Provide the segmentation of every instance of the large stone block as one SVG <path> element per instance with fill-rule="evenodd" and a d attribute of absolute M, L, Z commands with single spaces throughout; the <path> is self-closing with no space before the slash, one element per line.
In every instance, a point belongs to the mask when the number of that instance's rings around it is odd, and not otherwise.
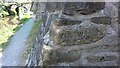
<path fill-rule="evenodd" d="M 80 56 L 80 51 L 78 50 L 71 50 L 59 48 L 57 48 L 49 46 L 43 45 L 43 65 L 48 65 L 57 64 L 63 62 L 69 63 L 72 62 L 79 60 L 81 55 Z"/>
<path fill-rule="evenodd" d="M 77 11 L 79 11 L 80 14 L 84 14 L 85 15 L 94 13 L 99 11 L 105 8 L 105 3 L 103 2 L 79 2 L 81 3 L 76 3 Z"/>
<path fill-rule="evenodd" d="M 63 10 L 61 9 L 64 8 L 65 2 L 47 2 L 45 6 L 45 11 L 51 12 Z"/>
<path fill-rule="evenodd" d="M 103 2 L 63 2 L 65 3 L 58 2 L 60 3 L 56 2 L 47 2 L 45 7 L 45 11 L 47 11 L 51 12 L 59 10 L 59 11 L 62 10 L 64 14 L 70 15 L 74 15 L 77 11 L 78 12 L 81 14 L 85 14 L 85 15 L 94 13 L 103 9 L 104 9 L 105 5 L 105 3 Z"/>
<path fill-rule="evenodd" d="M 106 2 L 105 9 L 104 10 L 105 12 L 104 13 L 108 16 L 112 18 L 114 18 L 118 17 L 118 9 L 119 11 L 118 7 L 117 7 L 110 2 Z"/>
<path fill-rule="evenodd" d="M 105 36 L 106 32 L 106 28 L 102 26 L 95 25 L 89 21 L 85 21 L 80 24 L 78 25 L 61 26 L 58 26 L 53 22 L 51 26 L 50 33 L 51 39 L 56 43 L 62 45 L 70 45 L 68 46 L 73 45 L 86 44 L 93 43 L 99 40 L 103 37 Z"/>
<path fill-rule="evenodd" d="M 95 63 L 108 61 L 114 61 L 118 60 L 118 57 L 115 55 L 92 55 L 85 58 L 89 61 L 87 62 Z"/>
<path fill-rule="evenodd" d="M 67 2 L 67 4 L 66 2 L 62 13 L 68 15 L 74 15 L 76 12 L 76 7 L 74 2 Z"/>
<path fill-rule="evenodd" d="M 94 53 L 107 52 L 117 52 L 118 50 L 118 45 L 100 45 L 102 46 L 97 46 L 89 48 L 86 49 L 86 52 L 89 53 Z"/>
<path fill-rule="evenodd" d="M 79 13 L 85 15 L 91 14 L 99 11 L 103 9 L 104 9 L 105 5 L 105 3 L 103 2 L 71 2 L 73 3 L 69 2 L 67 3 L 66 3 L 64 8 L 63 13 L 67 15 L 73 15 L 78 12 Z"/>

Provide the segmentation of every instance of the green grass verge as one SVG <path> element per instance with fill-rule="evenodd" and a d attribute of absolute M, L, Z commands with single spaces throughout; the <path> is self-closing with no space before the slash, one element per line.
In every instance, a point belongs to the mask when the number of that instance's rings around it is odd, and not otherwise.
<path fill-rule="evenodd" d="M 18 21 L 17 19 L 17 21 L 21 23 L 18 24 L 18 23 L 11 24 L 11 22 L 10 24 L 11 20 L 10 21 L 8 20 L 9 21 L 0 20 L 0 52 L 4 50 L 8 44 L 10 39 L 15 33 L 15 32 L 19 30 L 22 25 L 25 24 L 26 21 L 30 19 L 31 18 L 22 18 L 22 19 Z M 14 21 L 13 18 L 12 20 Z M 15 20 L 16 22 L 16 18 Z M 12 22 L 12 23 L 13 23 L 14 22 Z"/>
<path fill-rule="evenodd" d="M 12 30 L 17 31 L 18 31 L 20 27 L 24 24 L 26 24 L 24 23 L 32 17 L 29 13 L 24 13 L 24 14 L 21 20 L 20 21 L 20 22 L 19 26 Z"/>
<path fill-rule="evenodd" d="M 16 31 L 15 32 L 19 30 L 21 26 L 25 24 L 26 21 L 30 19 L 31 18 L 24 18 L 20 20 L 20 22 L 19 26 L 18 26 L 12 30 Z"/>
<path fill-rule="evenodd" d="M 41 22 L 41 19 L 40 19 L 36 22 L 34 23 L 36 24 L 34 24 L 29 36 L 32 40 L 33 38 L 39 29 L 39 26 Z"/>
<path fill-rule="evenodd" d="M 36 22 L 35 23 L 32 28 L 30 32 L 30 34 L 28 38 L 28 41 L 26 42 L 27 48 L 23 55 L 24 59 L 26 60 L 28 58 L 28 54 L 30 54 L 31 49 L 33 45 L 37 32 L 38 32 L 41 21 L 41 19 L 40 19 Z"/>
<path fill-rule="evenodd" d="M 0 51 L 1 51 L 6 47 L 7 43 L 11 36 L 12 37 L 14 35 L 15 31 L 13 29 L 17 27 L 18 25 L 14 23 L 15 24 L 11 24 L 9 21 L 1 20 L 0 21 Z M 12 21 L 12 23 L 13 23 L 13 22 Z"/>

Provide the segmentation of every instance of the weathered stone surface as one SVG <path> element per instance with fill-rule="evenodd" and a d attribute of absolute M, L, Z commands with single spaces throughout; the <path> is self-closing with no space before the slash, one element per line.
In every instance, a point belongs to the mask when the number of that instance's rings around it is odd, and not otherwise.
<path fill-rule="evenodd" d="M 84 14 L 85 15 L 94 13 L 101 10 L 105 8 L 105 3 L 103 2 L 81 2 L 76 4 L 77 10 L 77 12 L 78 10 L 80 14 Z"/>
<path fill-rule="evenodd" d="M 64 8 L 65 2 L 47 2 L 45 7 L 45 11 L 51 12 L 63 10 L 61 9 Z"/>
<path fill-rule="evenodd" d="M 79 60 L 81 55 L 80 56 L 80 51 L 78 50 L 66 50 L 68 49 L 65 50 L 60 48 L 54 49 L 56 48 L 52 47 L 44 45 L 43 50 L 43 54 L 44 52 L 43 57 L 44 57 L 43 60 L 43 64 L 46 65 L 54 64 L 62 62 L 66 62 L 67 63 Z"/>
<path fill-rule="evenodd" d="M 118 52 L 120 52 L 119 45 L 116 44 L 120 41 L 118 40 L 117 42 L 117 34 L 119 31 L 120 28 L 118 26 L 118 32 L 117 32 L 116 28 L 117 24 L 115 19 L 116 19 L 118 15 L 117 12 L 118 12 L 116 6 L 115 6 L 111 3 L 107 3 L 107 5 L 105 5 L 105 8 L 97 3 L 92 4 L 92 5 L 81 2 L 83 5 L 78 4 L 74 3 L 66 5 L 71 7 L 65 8 L 65 4 L 60 6 L 57 4 L 49 3 L 48 7 L 45 7 L 45 12 L 49 14 L 53 13 L 54 17 L 52 18 L 51 16 L 47 15 L 48 16 L 47 19 L 43 17 L 45 20 L 41 25 L 39 33 L 38 33 L 35 41 L 34 46 L 31 52 L 30 60 L 28 62 L 30 63 L 27 65 L 33 65 L 37 66 L 39 63 L 40 67 L 42 65 L 46 65 L 69 66 L 69 65 L 74 66 L 114 66 L 117 64 L 118 58 Z M 51 21 L 56 20 L 54 19 L 58 19 L 52 23 L 50 27 L 50 34 L 46 34 L 47 31 L 49 32 L 49 25 L 46 25 L 51 23 Z M 56 4 L 58 6 L 58 7 L 59 8 L 56 8 Z M 100 7 L 96 7 L 97 4 Z M 112 21 L 105 20 L 107 19 L 111 20 Z M 62 10 L 64 12 L 61 12 L 61 8 Z M 65 45 L 66 46 L 61 46 L 61 45 Z M 39 12 L 40 8 L 39 10 L 36 12 Z M 93 9 L 88 9 L 90 8 L 92 8 Z M 45 4 L 44 4 L 45 6 L 47 5 Z M 51 8 L 54 7 L 54 9 Z M 120 24 L 118 24 L 119 26 L 120 26 Z M 50 36 L 50 38 L 47 37 Z M 94 8 L 93 6 L 94 4 Z M 103 19 L 104 17 L 104 21 Z M 47 24 L 46 22 L 47 20 Z M 45 24 L 45 28 L 44 26 Z"/>
<path fill-rule="evenodd" d="M 90 56 L 86 58 L 88 61 L 89 62 L 94 63 L 107 61 L 113 61 L 117 60 L 117 56 L 110 55 L 112 56 L 108 55 L 110 56 Z"/>
<path fill-rule="evenodd" d="M 117 52 L 118 50 L 118 45 L 101 45 L 103 46 L 98 46 L 90 48 L 87 48 L 86 51 L 88 53 L 93 53 L 106 52 Z"/>
<path fill-rule="evenodd" d="M 65 6 L 62 13 L 68 15 L 74 15 L 76 12 L 76 7 L 74 2 L 67 2 L 65 5 Z"/>
<path fill-rule="evenodd" d="M 69 15 L 73 15 L 77 12 L 79 12 L 81 14 L 85 14 L 85 15 L 94 13 L 103 9 L 104 9 L 105 5 L 105 3 L 103 2 L 93 2 L 95 3 L 91 2 L 58 2 L 60 3 L 56 2 L 48 2 L 45 4 L 45 11 L 51 12 L 58 11 L 62 10 L 64 14 Z M 44 7 L 44 6 L 40 6 L 43 7 Z M 95 6 L 97 7 L 94 7 Z"/>
<path fill-rule="evenodd" d="M 105 9 L 104 10 L 105 12 L 104 13 L 108 16 L 112 18 L 118 17 L 118 8 L 114 5 L 109 2 L 106 2 Z"/>
<path fill-rule="evenodd" d="M 52 26 L 51 24 L 51 29 L 50 34 L 51 38 L 55 43 L 63 45 L 70 45 L 68 46 L 72 45 L 87 44 L 95 42 L 99 40 L 103 37 L 104 37 L 105 33 L 104 28 L 102 27 L 98 27 L 95 25 L 90 24 L 92 25 L 88 24 L 91 23 L 89 21 L 85 21 L 84 23 L 83 21 L 80 25 L 68 26 L 57 26 L 53 24 Z M 90 23 L 85 23 L 88 22 Z"/>
<path fill-rule="evenodd" d="M 120 24 L 120 19 L 117 20 L 118 24 Z M 120 13 L 119 14 L 120 16 Z"/>
<path fill-rule="evenodd" d="M 65 26 L 72 25 L 76 25 L 82 23 L 82 21 L 69 19 L 68 17 L 68 19 L 62 18 L 60 19 L 56 19 L 58 20 L 52 21 L 58 26 Z"/>
<path fill-rule="evenodd" d="M 58 57 L 57 61 L 60 62 L 71 62 L 76 61 L 80 59 L 80 52 L 76 50 L 67 51 L 65 52 L 61 52 L 59 49 L 57 53 L 56 53 Z"/>
<path fill-rule="evenodd" d="M 92 19 L 91 17 L 91 22 L 98 24 L 110 25 L 111 23 L 111 18 L 109 17 L 93 17 Z"/>
<path fill-rule="evenodd" d="M 114 30 L 118 33 L 118 32 L 119 28 L 118 30 L 119 24 L 118 26 L 119 22 L 119 19 L 117 18 L 113 18 L 115 19 L 111 19 L 111 25 Z"/>
<path fill-rule="evenodd" d="M 120 5 L 118 7 L 118 22 L 120 25 Z M 120 4 L 120 2 L 118 3 Z"/>
<path fill-rule="evenodd" d="M 101 10 L 105 7 L 105 3 L 103 2 L 75 2 L 69 3 L 69 2 L 65 4 L 65 7 L 63 11 L 63 14 L 69 15 L 73 15 L 77 12 L 80 12 L 78 13 L 86 15 L 94 13 Z"/>

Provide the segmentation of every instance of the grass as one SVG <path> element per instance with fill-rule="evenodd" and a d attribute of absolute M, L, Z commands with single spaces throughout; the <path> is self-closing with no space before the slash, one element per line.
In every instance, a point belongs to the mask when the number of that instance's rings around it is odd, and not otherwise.
<path fill-rule="evenodd" d="M 19 30 L 22 25 L 25 24 L 26 21 L 30 19 L 31 18 L 24 18 L 20 20 L 20 22 L 19 26 L 18 26 L 12 30 L 16 31 L 15 32 Z"/>
<path fill-rule="evenodd" d="M 25 24 L 26 21 L 32 17 L 29 14 L 25 14 L 21 20 L 18 20 L 16 19 L 17 18 L 17 16 L 14 17 L 13 18 L 10 16 L 10 17 L 6 17 L 6 18 L 0 19 L 0 52 L 2 52 L 6 47 L 8 45 L 10 38 L 15 34 L 16 31 L 18 31 L 23 24 Z M 12 19 L 11 18 L 12 18 Z"/>
<path fill-rule="evenodd" d="M 21 18 L 19 26 L 12 30 L 17 31 L 18 31 L 21 26 L 21 25 L 26 24 L 24 23 L 32 17 L 29 13 L 24 13 L 22 19 Z"/>
<path fill-rule="evenodd" d="M 24 19 L 25 18 L 31 18 L 32 16 L 31 17 L 32 12 L 26 12 L 28 13 L 24 13 L 22 18 Z"/>
<path fill-rule="evenodd" d="M 29 19 L 31 18 L 24 18 L 20 20 L 21 22 L 21 24 L 25 24 L 25 22 Z"/>
<path fill-rule="evenodd" d="M 34 24 L 29 36 L 32 40 L 33 38 L 39 29 L 39 26 L 41 22 L 41 19 L 40 19 Z"/>
<path fill-rule="evenodd" d="M 6 47 L 7 42 L 11 36 L 13 36 L 15 32 L 13 29 L 16 28 L 18 25 L 17 23 L 12 22 L 11 21 L 9 22 L 9 20 L 6 19 L 6 20 L 0 20 L 0 51 L 2 51 Z M 11 24 L 11 23 L 13 23 Z M 11 22 L 11 23 L 10 22 Z"/>
<path fill-rule="evenodd" d="M 28 58 L 28 54 L 30 54 L 31 49 L 33 45 L 36 35 L 39 29 L 39 26 L 41 22 L 41 19 L 40 19 L 36 22 L 35 23 L 33 26 L 31 32 L 30 30 L 30 34 L 28 38 L 28 41 L 26 42 L 27 48 L 24 54 L 23 55 L 24 59 L 26 60 Z"/>

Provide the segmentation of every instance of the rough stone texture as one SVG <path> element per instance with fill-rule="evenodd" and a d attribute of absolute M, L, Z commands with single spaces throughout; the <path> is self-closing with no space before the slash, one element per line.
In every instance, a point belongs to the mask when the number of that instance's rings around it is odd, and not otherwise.
<path fill-rule="evenodd" d="M 66 2 L 47 2 L 45 7 L 45 11 L 47 11 L 51 12 L 63 10 L 65 3 Z M 53 8 L 54 8 L 54 9 L 53 10 Z"/>
<path fill-rule="evenodd" d="M 54 42 L 58 44 L 65 45 L 70 45 L 68 46 L 72 45 L 85 44 L 87 44 L 92 43 L 97 41 L 101 39 L 101 38 L 105 36 L 105 29 L 104 28 L 106 27 L 99 26 L 93 25 L 95 24 L 90 24 L 90 22 L 88 21 L 83 21 L 81 24 L 72 26 L 57 26 L 53 24 L 52 23 L 50 32 L 51 40 L 52 38 Z"/>
<path fill-rule="evenodd" d="M 105 11 L 104 14 L 110 17 L 111 17 L 112 21 L 111 19 L 111 26 L 112 26 L 114 30 L 118 32 L 118 23 L 120 23 L 116 21 L 119 20 L 118 17 L 118 6 L 115 6 L 119 3 L 113 2 L 114 3 L 108 2 L 107 2 L 105 6 L 106 8 L 103 10 Z M 115 4 L 115 5 L 114 6 L 114 4 Z"/>
<path fill-rule="evenodd" d="M 108 34 L 103 38 L 97 42 L 95 43 L 88 44 L 84 44 L 72 46 L 59 46 L 62 44 L 57 44 L 50 40 L 49 41 L 44 41 L 45 43 L 48 42 L 46 45 L 50 47 L 52 51 L 52 53 L 57 52 L 54 50 L 58 50 L 62 52 L 65 51 L 65 52 L 69 51 L 74 50 L 78 51 L 80 54 L 80 59 L 76 61 L 75 59 L 74 62 L 67 62 L 67 61 L 62 64 L 61 62 L 57 62 L 57 60 L 55 59 L 51 59 L 51 61 L 56 61 L 56 63 L 50 64 L 49 63 L 46 65 L 59 65 L 57 66 L 62 65 L 64 64 L 65 66 L 68 65 L 72 66 L 75 65 L 79 66 L 80 64 L 80 66 L 89 65 L 93 66 L 97 65 L 101 65 L 101 66 L 105 64 L 103 63 L 107 63 L 104 65 L 111 65 L 112 62 L 112 65 L 116 65 L 118 63 L 116 62 L 117 63 L 113 62 L 115 61 L 119 58 L 118 57 L 117 53 L 116 53 L 118 50 L 117 39 L 117 35 L 112 28 L 108 26 L 107 28 L 107 32 Z M 115 56 L 116 59 L 112 61 L 110 62 L 106 61 L 109 59 L 107 58 L 105 58 L 103 62 L 103 59 L 101 62 L 96 62 L 99 61 L 100 60 L 95 59 L 97 60 L 93 60 L 93 61 L 98 63 L 96 63 L 88 62 L 86 58 L 88 57 L 89 58 L 90 56 L 94 56 L 94 54 L 98 54 L 95 56 L 98 56 L 98 58 L 101 57 L 107 56 L 106 55 L 111 57 L 112 56 L 110 55 Z M 49 35 L 50 36 L 48 32 L 45 37 L 47 39 L 45 40 L 49 39 Z M 55 56 L 50 55 L 53 57 Z M 47 53 L 51 54 L 48 52 L 47 52 Z M 61 54 L 60 52 L 59 54 Z M 115 52 L 116 54 L 114 54 Z M 48 58 L 50 58 L 49 56 Z"/>
<path fill-rule="evenodd" d="M 119 56 L 120 55 L 119 52 L 119 38 L 118 37 L 119 35 L 118 35 L 120 31 L 119 31 L 119 28 L 120 24 L 119 24 L 117 19 L 118 18 L 118 11 L 117 10 L 119 9 L 117 8 L 117 3 L 111 3 L 111 2 L 107 3 L 92 3 L 92 4 L 90 3 L 87 4 L 87 3 L 81 2 L 81 4 L 80 3 L 65 3 L 62 6 L 61 3 L 59 4 L 58 3 L 45 3 L 45 6 L 44 7 L 46 8 L 44 9 L 45 13 L 44 12 L 42 17 L 42 24 L 40 25 L 40 29 L 36 37 L 35 43 L 32 50 L 29 58 L 29 60 L 27 64 L 28 64 L 28 66 L 42 66 L 45 65 L 45 66 L 118 66 L 119 64 L 118 61 L 120 61 L 119 59 L 120 57 Z M 57 4 L 57 9 L 55 9 Z M 45 6 L 49 6 L 49 7 L 45 7 Z M 96 6 L 96 7 L 93 7 L 93 6 Z M 90 9 L 90 8 L 93 8 L 93 9 Z M 106 6 L 104 7 L 104 5 Z M 52 9 L 54 7 L 54 9 Z M 88 9 L 87 7 L 89 7 Z M 64 45 L 63 47 L 62 45 Z"/>
<path fill-rule="evenodd" d="M 101 45 L 103 46 L 99 46 L 88 48 L 87 47 L 86 52 L 91 53 L 106 52 L 110 52 L 108 51 L 114 52 L 118 51 L 118 45 Z"/>
<path fill-rule="evenodd" d="M 110 2 L 107 2 L 105 6 L 106 8 L 104 10 L 105 12 L 104 13 L 108 16 L 112 18 L 118 17 L 118 7 L 117 7 Z"/>
<path fill-rule="evenodd" d="M 117 57 L 113 55 L 114 56 L 90 56 L 86 58 L 88 61 L 89 62 L 94 63 L 106 61 L 110 61 L 117 60 Z"/>
<path fill-rule="evenodd" d="M 103 2 L 75 2 L 69 3 L 69 2 L 65 4 L 65 9 L 64 7 L 63 13 L 69 15 L 73 15 L 77 12 L 79 12 L 81 14 L 86 15 L 94 13 L 101 10 L 105 7 L 105 3 Z M 97 7 L 94 7 L 95 6 Z"/>
<path fill-rule="evenodd" d="M 109 17 L 93 17 L 95 18 L 91 18 L 91 22 L 98 24 L 110 25 L 111 23 L 111 18 Z"/>
<path fill-rule="evenodd" d="M 43 58 L 44 56 L 43 61 L 44 63 L 42 64 L 46 65 L 55 64 L 63 62 L 67 62 L 65 63 L 76 61 L 80 59 L 80 51 L 76 50 L 71 50 L 63 49 L 62 47 L 60 48 L 56 48 L 44 45 L 43 50 Z"/>
<path fill-rule="evenodd" d="M 34 2 L 33 4 L 33 8 L 30 10 L 34 11 L 35 14 L 39 14 L 44 11 L 54 12 L 55 11 L 62 11 L 63 14 L 69 15 L 73 15 L 77 13 L 85 15 L 91 14 L 99 11 L 103 9 L 104 9 L 105 5 L 105 3 L 103 2 Z M 41 10 L 36 10 L 39 9 Z M 95 6 L 97 7 L 94 7 Z"/>
<path fill-rule="evenodd" d="M 74 25 L 77 24 L 75 25 L 82 23 L 82 21 L 76 20 L 72 19 L 74 20 L 67 18 L 62 18 L 55 20 L 54 23 L 56 26 L 63 26 Z"/>

